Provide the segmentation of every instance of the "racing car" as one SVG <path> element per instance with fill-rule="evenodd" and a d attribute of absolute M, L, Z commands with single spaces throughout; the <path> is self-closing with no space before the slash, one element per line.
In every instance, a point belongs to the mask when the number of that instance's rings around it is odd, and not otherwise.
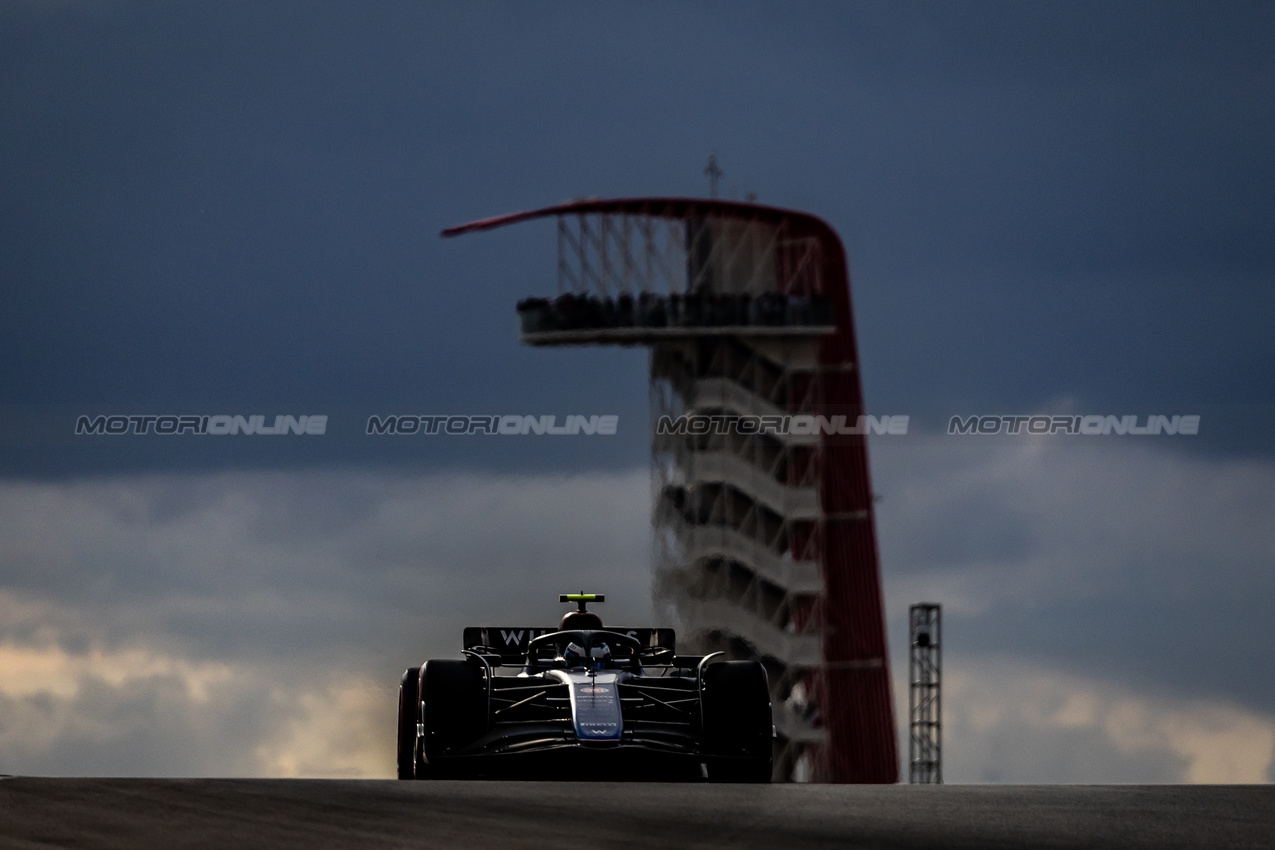
<path fill-rule="evenodd" d="M 558 628 L 474 627 L 463 630 L 463 659 L 435 659 L 404 671 L 399 690 L 397 762 L 399 779 L 464 778 L 565 778 L 702 779 L 720 782 L 769 782 L 771 778 L 773 728 L 767 673 L 758 661 L 728 661 L 720 651 L 702 656 L 676 655 L 674 631 L 662 628 L 604 628 L 600 616 L 586 605 L 605 601 L 604 594 L 562 594 L 558 601 L 578 605 L 563 617 Z"/>

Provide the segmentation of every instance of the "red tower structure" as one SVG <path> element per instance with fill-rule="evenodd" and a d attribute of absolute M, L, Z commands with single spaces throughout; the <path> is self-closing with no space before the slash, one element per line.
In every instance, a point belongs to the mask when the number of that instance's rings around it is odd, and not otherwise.
<path fill-rule="evenodd" d="M 898 781 L 898 759 L 866 438 L 876 421 L 864 415 L 846 261 L 841 241 L 828 224 L 806 213 L 747 203 L 683 197 L 579 201 L 465 224 L 442 232 L 445 237 L 550 216 L 558 219 L 558 295 L 519 303 L 523 342 L 535 345 L 623 344 L 650 347 L 653 432 L 654 591 L 682 622 L 684 636 L 702 647 L 762 659 L 770 675 L 777 731 L 776 779 L 890 784 Z"/>

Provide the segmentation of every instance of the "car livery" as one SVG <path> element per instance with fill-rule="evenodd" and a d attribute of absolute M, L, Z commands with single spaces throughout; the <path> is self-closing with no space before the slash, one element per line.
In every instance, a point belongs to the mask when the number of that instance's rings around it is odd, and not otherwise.
<path fill-rule="evenodd" d="M 398 775 L 401 780 L 460 777 L 694 779 L 734 782 L 768 782 L 771 776 L 773 727 L 766 670 L 757 661 L 728 661 L 722 652 L 701 656 L 677 656 L 673 630 L 657 628 L 606 628 L 585 603 L 605 601 L 601 594 L 564 594 L 559 601 L 576 603 L 579 609 L 566 615 L 558 629 L 527 627 L 476 627 L 464 629 L 462 659 L 436 659 L 406 670 L 399 684 Z"/>

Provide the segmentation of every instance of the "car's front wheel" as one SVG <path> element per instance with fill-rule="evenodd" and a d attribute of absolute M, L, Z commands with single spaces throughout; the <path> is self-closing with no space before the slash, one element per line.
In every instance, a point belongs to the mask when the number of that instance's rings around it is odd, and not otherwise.
<path fill-rule="evenodd" d="M 409 780 L 415 778 L 417 719 L 419 715 L 419 685 L 420 667 L 411 667 L 406 670 L 401 678 L 399 692 L 397 744 L 397 776 L 399 780 Z"/>
<path fill-rule="evenodd" d="M 420 670 L 420 692 L 424 718 L 424 735 L 419 749 L 431 775 L 439 775 L 451 754 L 476 740 L 487 728 L 487 709 L 485 685 L 481 669 L 473 663 L 456 660 L 430 660 Z"/>
<path fill-rule="evenodd" d="M 703 673 L 701 694 L 705 742 L 712 758 L 709 763 L 709 779 L 718 782 L 766 783 L 770 781 L 772 772 L 772 717 L 767 675 L 763 666 L 758 661 L 728 661 L 708 666 Z"/>

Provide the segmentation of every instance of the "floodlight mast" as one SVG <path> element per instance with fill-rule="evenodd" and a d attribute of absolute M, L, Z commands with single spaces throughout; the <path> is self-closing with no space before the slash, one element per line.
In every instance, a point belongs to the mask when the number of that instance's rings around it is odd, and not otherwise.
<path fill-rule="evenodd" d="M 910 729 L 909 754 L 909 782 L 915 784 L 942 784 L 941 749 L 941 608 L 938 604 L 922 603 L 913 605 L 909 609 L 910 632 L 909 637 L 909 707 Z"/>
<path fill-rule="evenodd" d="M 636 198 L 613 200 L 590 199 L 475 222 L 443 231 L 447 237 L 545 217 L 558 220 L 558 298 L 529 298 L 518 304 L 523 342 L 534 346 L 597 344 L 646 345 L 650 353 L 655 597 L 682 623 L 684 645 L 762 660 L 769 674 L 776 727 L 775 778 L 832 782 L 897 783 L 899 768 L 866 441 L 861 428 L 863 407 L 845 256 L 840 240 L 826 223 L 810 214 L 751 203 L 689 198 Z M 784 428 L 691 428 L 683 413 L 719 422 L 766 419 Z M 794 418 L 820 423 L 814 431 L 786 427 Z"/>

